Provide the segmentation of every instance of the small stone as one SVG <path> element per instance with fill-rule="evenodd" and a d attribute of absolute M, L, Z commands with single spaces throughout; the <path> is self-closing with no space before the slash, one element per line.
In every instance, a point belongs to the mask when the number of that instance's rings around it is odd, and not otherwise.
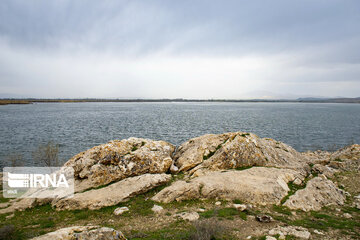
<path fill-rule="evenodd" d="M 253 237 L 251 236 L 247 236 L 246 240 L 247 239 L 251 239 Z"/>
<path fill-rule="evenodd" d="M 253 209 L 253 205 L 251 204 L 246 204 L 246 208 L 249 210 Z"/>
<path fill-rule="evenodd" d="M 323 235 L 325 234 L 315 229 L 314 232 L 314 233 L 319 235 Z"/>
<path fill-rule="evenodd" d="M 222 204 L 220 203 L 222 202 L 219 201 L 215 202 L 215 204 L 216 206 L 220 206 Z"/>
<path fill-rule="evenodd" d="M 205 209 L 201 208 L 200 209 L 199 207 L 198 212 L 205 212 Z"/>
<path fill-rule="evenodd" d="M 301 185 L 302 184 L 302 180 L 298 178 L 297 178 L 292 182 L 296 185 Z"/>
<path fill-rule="evenodd" d="M 109 219 L 108 221 L 109 223 L 113 223 L 116 222 L 112 219 Z"/>
<path fill-rule="evenodd" d="M 186 220 L 189 221 L 194 221 L 198 220 L 200 216 L 199 215 L 197 212 L 193 212 L 187 213 L 189 212 L 184 212 L 182 213 L 176 214 L 175 216 L 179 217 L 186 221 Z"/>
<path fill-rule="evenodd" d="M 278 238 L 280 240 L 285 240 L 286 238 L 286 236 L 282 234 L 280 234 Z"/>
<path fill-rule="evenodd" d="M 121 215 L 125 212 L 129 211 L 129 208 L 127 207 L 118 207 L 120 208 L 116 208 L 114 211 L 114 214 L 117 215 Z"/>
<path fill-rule="evenodd" d="M 278 240 L 274 237 L 270 236 L 266 236 L 266 240 Z"/>
<path fill-rule="evenodd" d="M 178 167 L 173 164 L 172 164 L 170 168 L 170 172 L 173 173 L 177 173 L 179 169 Z"/>
<path fill-rule="evenodd" d="M 301 239 L 309 239 L 311 236 L 310 232 L 305 228 L 301 227 L 294 226 L 290 226 L 284 227 L 279 226 L 275 228 L 270 230 L 269 233 L 271 235 L 278 235 L 276 234 L 283 235 L 291 235 Z"/>
<path fill-rule="evenodd" d="M 353 198 L 360 199 L 360 194 L 356 196 Z"/>
<path fill-rule="evenodd" d="M 156 213 L 159 213 L 163 211 L 163 207 L 162 207 L 158 205 L 154 205 L 151 210 Z"/>
<path fill-rule="evenodd" d="M 6 219 L 10 219 L 14 217 L 15 216 L 13 212 L 12 214 L 11 214 L 7 216 L 6 215 Z"/>
<path fill-rule="evenodd" d="M 348 219 L 352 218 L 352 215 L 348 213 L 344 213 L 344 215 L 343 216 Z"/>
<path fill-rule="evenodd" d="M 337 208 L 336 209 L 337 212 L 341 212 L 341 209 Z"/>
<path fill-rule="evenodd" d="M 233 207 L 238 210 L 241 211 L 243 211 L 247 209 L 247 206 L 243 204 L 233 204 Z"/>
<path fill-rule="evenodd" d="M 268 223 L 272 221 L 273 220 L 271 216 L 265 215 L 258 215 L 257 217 L 256 215 L 256 220 L 263 223 Z"/>

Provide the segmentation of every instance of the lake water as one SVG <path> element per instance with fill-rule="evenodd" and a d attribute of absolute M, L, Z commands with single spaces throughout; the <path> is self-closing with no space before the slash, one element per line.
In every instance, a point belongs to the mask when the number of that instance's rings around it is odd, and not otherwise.
<path fill-rule="evenodd" d="M 0 106 L 0 167 L 9 166 L 7 158 L 11 153 L 19 153 L 24 155 L 24 166 L 30 166 L 34 165 L 31 154 L 39 145 L 51 141 L 60 144 L 60 157 L 63 163 L 74 155 L 87 149 L 114 139 L 122 139 L 130 137 L 140 137 L 168 141 L 174 144 L 179 145 L 190 138 L 209 133 L 219 133 L 237 131 L 252 132 L 262 137 L 269 137 L 287 143 L 299 151 L 322 149 L 333 149 L 334 145 L 339 147 L 352 143 L 360 143 L 360 104 L 325 104 L 303 103 L 38 103 L 29 105 L 10 105 Z"/>

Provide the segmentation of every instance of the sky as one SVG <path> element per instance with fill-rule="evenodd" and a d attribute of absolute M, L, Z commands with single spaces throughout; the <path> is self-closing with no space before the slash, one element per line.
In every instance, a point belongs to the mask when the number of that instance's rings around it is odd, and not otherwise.
<path fill-rule="evenodd" d="M 71 98 L 167 98 L 210 99 L 329 97 L 360 97 L 360 0 L 263 0 L 241 1 L 191 0 L 171 1 L 145 0 L 141 1 L 101 0 L 43 0 L 3 0 L 0 6 L 0 97 Z"/>

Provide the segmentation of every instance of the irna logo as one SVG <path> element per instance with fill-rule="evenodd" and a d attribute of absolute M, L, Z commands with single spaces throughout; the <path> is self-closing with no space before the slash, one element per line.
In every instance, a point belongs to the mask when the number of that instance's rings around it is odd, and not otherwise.
<path fill-rule="evenodd" d="M 8 198 L 68 198 L 73 196 L 74 192 L 74 169 L 70 167 L 5 167 L 3 170 L 3 197 Z"/>
<path fill-rule="evenodd" d="M 15 174 L 8 172 L 8 186 L 12 188 L 39 188 L 39 187 L 43 188 L 54 187 L 52 188 L 63 187 L 69 187 L 69 185 L 64 174 L 58 174 L 60 175 L 54 174 Z"/>

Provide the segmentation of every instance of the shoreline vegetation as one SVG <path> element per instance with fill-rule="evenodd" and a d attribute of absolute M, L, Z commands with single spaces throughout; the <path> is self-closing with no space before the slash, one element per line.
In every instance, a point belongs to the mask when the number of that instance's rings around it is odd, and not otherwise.
<path fill-rule="evenodd" d="M 0 99 L 0 105 L 17 104 L 47 103 L 62 103 L 85 102 L 259 102 L 282 103 L 360 103 L 360 97 L 355 98 L 309 98 L 287 99 L 185 99 L 181 98 L 171 99 L 106 99 L 90 98 L 68 99 L 50 99 L 28 98 L 6 98 Z"/>

